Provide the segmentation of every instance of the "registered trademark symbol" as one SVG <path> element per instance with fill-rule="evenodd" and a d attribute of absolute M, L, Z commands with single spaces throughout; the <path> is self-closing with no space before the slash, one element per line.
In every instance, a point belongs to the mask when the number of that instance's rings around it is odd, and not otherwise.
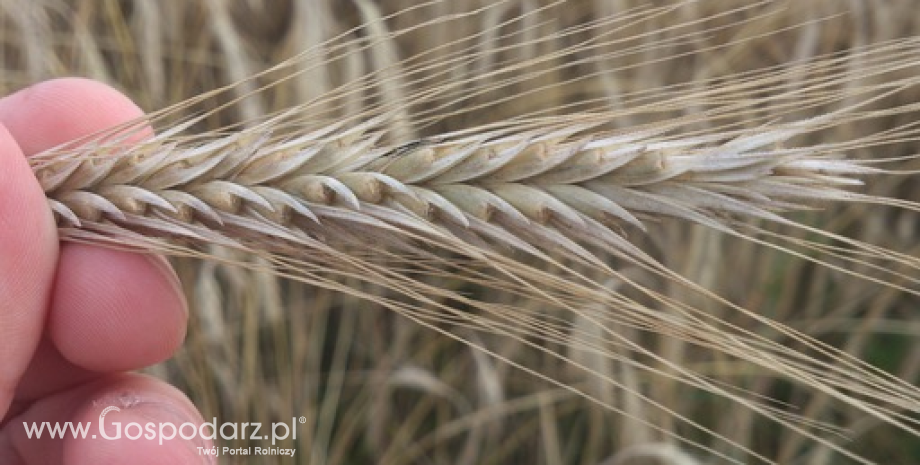
<path fill-rule="evenodd" d="M 299 416 L 299 423 L 304 424 L 305 424 L 307 420 L 305 416 L 301 416 L 300 418 Z"/>

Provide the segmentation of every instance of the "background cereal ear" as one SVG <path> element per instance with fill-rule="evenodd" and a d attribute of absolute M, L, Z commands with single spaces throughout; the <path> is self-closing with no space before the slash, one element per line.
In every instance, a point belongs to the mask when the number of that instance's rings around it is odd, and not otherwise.
<path fill-rule="evenodd" d="M 237 422 L 304 418 L 296 440 L 282 440 L 300 462 L 629 463 L 656 458 L 660 462 L 909 463 L 920 443 L 912 417 L 920 407 L 912 317 L 918 296 L 917 185 L 918 20 L 909 1 L 867 7 L 857 2 L 683 2 L 506 0 L 491 2 L 288 2 L 207 0 L 202 2 L 22 3 L 1 12 L 6 35 L 3 84 L 8 90 L 47 77 L 77 73 L 116 84 L 152 113 L 147 118 L 30 159 L 65 239 L 170 254 L 175 260 L 194 311 L 185 351 L 152 371 L 182 387 L 208 417 Z M 158 134 L 131 144 L 124 142 L 149 122 Z M 237 437 L 223 442 L 235 447 L 263 444 Z"/>

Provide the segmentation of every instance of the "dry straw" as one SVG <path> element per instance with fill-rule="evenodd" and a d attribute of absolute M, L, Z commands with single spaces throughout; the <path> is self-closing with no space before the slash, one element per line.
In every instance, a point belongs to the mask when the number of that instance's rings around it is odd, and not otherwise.
<path fill-rule="evenodd" d="M 852 450 L 833 422 L 769 402 L 753 383 L 735 385 L 678 356 L 683 351 L 712 354 L 712 363 L 743 366 L 796 385 L 867 422 L 918 436 L 919 389 L 805 332 L 729 300 L 671 268 L 673 258 L 687 251 L 642 238 L 664 234 L 670 219 L 683 220 L 917 297 L 918 258 L 794 220 L 788 214 L 838 203 L 886 206 L 913 213 L 920 209 L 917 202 L 863 192 L 863 180 L 907 178 L 914 156 L 861 159 L 853 155 L 918 139 L 915 104 L 901 102 L 920 86 L 918 39 L 897 39 L 801 61 L 723 76 L 714 71 L 652 90 L 589 92 L 590 85 L 615 86 L 612 76 L 653 70 L 659 51 L 676 63 L 690 55 L 681 45 L 699 42 L 696 52 L 728 57 L 762 35 L 757 27 L 779 15 L 765 1 L 680 20 L 704 1 L 632 8 L 543 34 L 551 25 L 545 18 L 566 9 L 562 2 L 501 2 L 457 13 L 441 2 L 422 3 L 387 17 L 373 2 L 357 1 L 355 12 L 366 27 L 349 30 L 268 71 L 100 135 L 30 159 L 64 239 L 229 262 L 348 294 L 390 309 L 442 335 L 479 348 L 501 361 L 626 417 L 621 460 L 654 454 L 678 464 L 694 460 L 680 450 L 694 445 L 717 460 L 785 462 L 803 441 L 861 463 L 871 461 Z M 743 408 L 744 414 L 766 418 L 794 436 L 776 456 L 729 428 L 675 409 L 655 392 L 673 384 L 694 388 Z M 341 70 L 343 85 L 311 80 L 328 88 L 308 101 L 261 117 L 259 98 L 327 69 Z M 484 339 L 506 341 L 582 371 L 588 383 L 541 373 Z M 397 47 L 424 31 L 433 34 L 474 21 L 492 26 L 462 32 L 463 38 L 401 57 Z M 223 1 L 207 1 L 219 44 L 229 55 L 242 53 Z M 403 366 L 389 380 L 454 398 L 451 390 L 425 371 Z M 194 136 L 183 135 L 239 103 L 244 122 Z M 505 402 L 503 387 L 483 381 L 480 392 L 493 408 Z M 838 138 L 839 129 L 879 123 L 885 129 Z M 498 379 L 492 362 L 472 359 L 482 380 Z M 257 263 L 208 249 L 212 244 L 258 256 Z M 410 461 L 425 448 L 420 445 L 381 459 Z M 739 35 L 719 45 L 708 45 L 708 37 L 729 31 Z M 402 24 L 427 7 L 439 13 L 424 21 Z M 153 123 L 158 135 L 138 139 L 141 126 Z M 238 61 L 229 71 L 239 79 L 250 66 Z M 562 448 L 547 446 L 547 456 L 562 457 Z M 667 342 L 652 347 L 645 333 Z M 794 26 L 808 31 L 819 21 Z"/>

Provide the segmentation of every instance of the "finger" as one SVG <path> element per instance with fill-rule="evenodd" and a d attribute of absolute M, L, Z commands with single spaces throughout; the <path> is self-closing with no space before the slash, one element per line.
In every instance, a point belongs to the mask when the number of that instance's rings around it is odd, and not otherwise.
<path fill-rule="evenodd" d="M 26 155 L 31 155 L 141 117 L 144 112 L 121 93 L 102 83 L 80 78 L 62 78 L 43 82 L 14 93 L 0 100 L 0 122 L 6 125 Z M 153 134 L 149 128 L 136 137 Z"/>
<path fill-rule="evenodd" d="M 52 297 L 52 309 L 48 324 L 50 338 L 66 359 L 80 367 L 99 372 L 125 371 L 150 365 L 168 358 L 180 346 L 185 334 L 187 314 L 178 281 L 159 258 L 119 251 L 105 250 L 82 244 L 72 244 L 62 250 Z"/>
<path fill-rule="evenodd" d="M 9 406 L 20 378 L 26 369 L 40 338 L 58 252 L 56 230 L 43 193 L 19 147 L 6 129 L 0 123 L 0 342 L 0 412 L 0 418 Z"/>
<path fill-rule="evenodd" d="M 184 423 L 191 423 L 197 427 L 204 422 L 192 404 L 181 392 L 159 380 L 146 376 L 131 374 L 120 374 L 110 376 L 93 383 L 62 392 L 38 402 L 13 420 L 0 434 L 0 463 L 20 463 L 25 465 L 51 463 L 74 465 L 106 463 L 159 463 L 184 464 L 207 463 L 208 457 L 196 449 L 210 447 L 210 440 L 198 434 L 190 435 L 190 427 L 186 428 L 187 441 L 178 434 L 173 435 L 170 428 L 161 425 L 175 425 L 177 429 Z M 25 426 L 40 425 L 44 422 L 63 425 L 69 421 L 74 426 L 86 426 L 85 437 L 74 438 L 69 429 L 66 439 L 51 439 L 47 433 L 38 438 L 34 434 L 30 438 Z M 104 415 L 104 429 L 99 429 L 100 414 L 109 407 L 118 407 Z M 133 422 L 141 426 L 143 435 L 135 439 L 138 427 L 125 428 Z M 148 438 L 146 428 L 148 423 L 153 425 L 155 433 Z M 121 430 L 120 439 L 114 423 L 119 422 Z"/>

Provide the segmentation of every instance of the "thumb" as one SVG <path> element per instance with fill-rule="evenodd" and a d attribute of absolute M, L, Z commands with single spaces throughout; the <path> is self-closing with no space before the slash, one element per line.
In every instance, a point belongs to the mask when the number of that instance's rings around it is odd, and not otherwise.
<path fill-rule="evenodd" d="M 0 123 L 0 342 L 0 419 L 5 415 L 13 399 L 18 382 L 25 371 L 41 337 L 58 251 L 56 228 L 44 194 L 19 146 L 5 126 Z"/>

